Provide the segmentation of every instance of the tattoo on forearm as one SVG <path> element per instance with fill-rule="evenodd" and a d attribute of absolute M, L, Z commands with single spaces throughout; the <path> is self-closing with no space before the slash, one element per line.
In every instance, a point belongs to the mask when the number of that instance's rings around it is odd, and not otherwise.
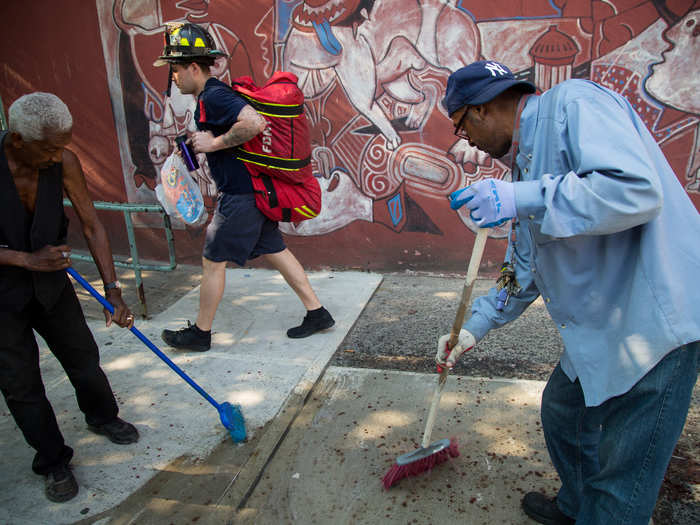
<path fill-rule="evenodd" d="M 252 138 L 257 134 L 257 128 L 253 131 L 248 123 L 238 122 L 227 132 L 222 137 L 223 142 L 229 147 L 237 146 L 246 142 Z"/>
<path fill-rule="evenodd" d="M 240 145 L 248 141 L 260 133 L 260 127 L 264 118 L 251 108 L 249 112 L 247 107 L 241 111 L 240 120 L 233 125 L 229 131 L 222 135 L 222 140 L 227 147 L 231 147 Z"/>

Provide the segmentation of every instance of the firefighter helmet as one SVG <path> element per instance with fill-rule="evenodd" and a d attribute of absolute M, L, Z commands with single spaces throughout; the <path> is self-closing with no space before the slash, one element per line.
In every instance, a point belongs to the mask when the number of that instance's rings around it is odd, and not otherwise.
<path fill-rule="evenodd" d="M 204 60 L 212 64 L 217 57 L 228 56 L 223 52 L 216 49 L 213 38 L 204 28 L 196 24 L 185 22 L 167 22 L 164 35 L 165 43 L 163 54 L 154 62 L 154 66 L 161 66 L 170 63 L 184 63 Z"/>

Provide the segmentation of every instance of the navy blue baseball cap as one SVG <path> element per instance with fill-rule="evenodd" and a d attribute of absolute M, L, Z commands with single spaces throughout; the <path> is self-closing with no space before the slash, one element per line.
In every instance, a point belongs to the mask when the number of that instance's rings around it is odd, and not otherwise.
<path fill-rule="evenodd" d="M 472 106 L 486 103 L 512 86 L 520 86 L 523 92 L 533 93 L 537 90 L 531 82 L 516 79 L 508 67 L 496 61 L 489 60 L 475 62 L 457 70 L 449 76 L 445 96 L 441 102 L 450 116 L 460 108 L 466 105 Z"/>

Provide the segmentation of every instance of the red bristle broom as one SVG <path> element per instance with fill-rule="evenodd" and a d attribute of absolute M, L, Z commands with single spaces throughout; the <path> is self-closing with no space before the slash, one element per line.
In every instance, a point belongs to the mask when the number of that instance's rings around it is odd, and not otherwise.
<path fill-rule="evenodd" d="M 438 405 L 446 382 L 449 368 L 437 365 L 439 376 L 430 407 L 420 449 L 404 454 L 398 457 L 395 463 L 383 478 L 383 486 L 387 490 L 404 478 L 417 475 L 430 470 L 435 466 L 459 455 L 458 446 L 456 439 L 443 439 L 430 443 L 430 439 L 435 420 Z M 466 309 L 470 301 L 473 288 L 478 272 L 489 230 L 487 227 L 478 230 L 469 263 L 461 299 L 447 345 L 450 350 L 456 345 L 464 319 Z"/>

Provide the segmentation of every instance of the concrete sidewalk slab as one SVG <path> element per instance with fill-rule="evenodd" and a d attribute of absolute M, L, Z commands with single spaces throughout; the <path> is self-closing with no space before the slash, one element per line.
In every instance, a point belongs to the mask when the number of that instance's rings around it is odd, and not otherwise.
<path fill-rule="evenodd" d="M 461 455 L 420 476 L 405 478 L 388 491 L 382 489 L 381 479 L 401 454 L 415 450 L 419 446 L 437 375 L 379 370 L 329 367 L 269 464 L 255 490 L 229 522 L 262 525 L 308 523 L 341 525 L 418 523 L 423 524 L 461 523 L 491 525 L 495 523 L 514 525 L 534 523 L 520 510 L 520 499 L 529 490 L 541 490 L 553 497 L 558 486 L 557 477 L 549 461 L 539 421 L 539 403 L 545 382 L 523 380 L 450 377 L 443 393 L 431 442 L 448 436 L 458 439 Z"/>
<path fill-rule="evenodd" d="M 32 474 L 30 468 L 34 451 L 25 443 L 4 402 L 0 406 L 0 446 L 5 474 L 0 481 L 0 522 L 10 524 L 69 523 L 95 515 L 115 506 L 176 459 L 181 457 L 204 458 L 226 439 L 235 447 L 219 419 L 218 412 L 127 330 L 106 329 L 102 321 L 89 321 L 101 351 L 102 364 L 120 404 L 120 416 L 136 425 L 142 435 L 138 444 L 119 446 L 89 432 L 75 401 L 74 392 L 61 367 L 42 343 L 41 350 L 42 372 L 47 392 L 67 442 L 76 450 L 72 463 L 81 491 L 75 499 L 63 504 L 52 504 L 43 495 L 43 478 Z M 321 272 L 308 274 L 313 287 L 336 321 L 334 328 L 306 339 L 294 340 L 286 338 L 286 329 L 300 323 L 305 311 L 295 295 L 276 271 L 241 269 L 227 271 L 227 287 L 214 324 L 212 350 L 201 354 L 179 352 L 168 348 L 159 340 L 162 329 L 180 327 L 196 315 L 199 293 L 195 289 L 151 320 L 137 323 L 137 327 L 216 400 L 241 404 L 249 433 L 253 433 L 275 417 L 289 395 L 300 382 L 314 384 L 381 281 L 381 275 L 361 272 Z"/>

